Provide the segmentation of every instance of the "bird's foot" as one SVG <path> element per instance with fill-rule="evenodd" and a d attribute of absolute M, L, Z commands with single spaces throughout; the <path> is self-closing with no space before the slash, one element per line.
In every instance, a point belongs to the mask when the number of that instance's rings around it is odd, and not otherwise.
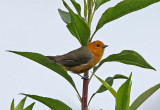
<path fill-rule="evenodd" d="M 81 76 L 79 73 L 78 75 L 82 78 L 80 79 L 89 80 L 89 77 L 87 76 Z"/>

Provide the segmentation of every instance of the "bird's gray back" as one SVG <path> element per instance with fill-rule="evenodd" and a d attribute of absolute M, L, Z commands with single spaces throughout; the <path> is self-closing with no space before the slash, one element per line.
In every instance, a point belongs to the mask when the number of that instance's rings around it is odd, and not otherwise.
<path fill-rule="evenodd" d="M 86 46 L 79 48 L 68 53 L 60 56 L 55 56 L 54 58 L 56 63 L 60 64 L 67 67 L 79 66 L 79 65 L 88 63 L 93 57 L 92 53 L 90 51 L 87 46 Z"/>

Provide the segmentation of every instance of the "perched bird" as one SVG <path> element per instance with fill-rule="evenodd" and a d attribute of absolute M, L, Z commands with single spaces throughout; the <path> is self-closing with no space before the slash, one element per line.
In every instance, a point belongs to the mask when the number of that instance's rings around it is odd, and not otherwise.
<path fill-rule="evenodd" d="M 63 55 L 53 56 L 47 56 L 50 60 L 57 64 L 61 65 L 65 69 L 68 71 L 70 71 L 76 74 L 79 74 L 85 72 L 90 69 L 98 63 L 102 57 L 104 52 L 104 50 L 107 46 L 108 45 L 104 45 L 104 43 L 100 41 L 95 41 L 91 43 L 86 46 L 79 48 L 68 53 Z"/>

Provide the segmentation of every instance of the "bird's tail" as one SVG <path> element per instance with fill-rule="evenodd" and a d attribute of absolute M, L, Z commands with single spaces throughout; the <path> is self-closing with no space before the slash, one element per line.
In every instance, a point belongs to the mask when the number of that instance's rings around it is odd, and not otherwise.
<path fill-rule="evenodd" d="M 56 61 L 55 56 L 45 56 L 47 57 L 52 61 L 56 63 Z"/>

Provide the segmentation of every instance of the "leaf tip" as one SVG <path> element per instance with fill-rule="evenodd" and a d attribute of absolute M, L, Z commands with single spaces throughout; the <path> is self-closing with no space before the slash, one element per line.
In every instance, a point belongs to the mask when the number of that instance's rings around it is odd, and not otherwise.
<path fill-rule="evenodd" d="M 132 76 L 132 75 L 132 71 L 129 77 L 130 81 Z"/>
<path fill-rule="evenodd" d="M 153 70 L 156 71 L 158 71 L 156 69 L 152 67 Z"/>
<path fill-rule="evenodd" d="M 20 95 L 25 95 L 27 94 L 21 93 L 17 94 Z"/>
<path fill-rule="evenodd" d="M 7 52 L 13 52 L 10 50 L 4 50 Z"/>

